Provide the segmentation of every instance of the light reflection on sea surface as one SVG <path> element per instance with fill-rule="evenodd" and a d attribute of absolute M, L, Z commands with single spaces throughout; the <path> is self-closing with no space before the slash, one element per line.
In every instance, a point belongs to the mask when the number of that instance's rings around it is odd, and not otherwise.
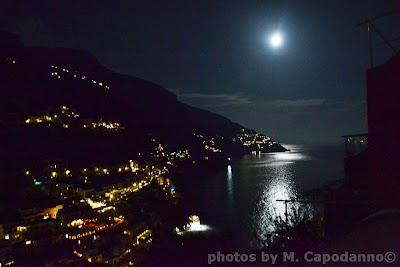
<path fill-rule="evenodd" d="M 203 223 L 211 225 L 221 232 L 228 235 L 239 249 L 246 249 L 260 247 L 274 227 L 273 221 L 279 217 L 285 220 L 285 203 L 275 201 L 279 199 L 285 200 L 298 198 L 305 191 L 316 188 L 328 182 L 342 178 L 342 163 L 343 155 L 340 149 L 329 149 L 310 150 L 303 147 L 285 145 L 292 151 L 288 152 L 256 155 L 246 155 L 241 160 L 233 162 L 222 172 L 205 177 L 200 177 L 184 180 L 186 187 L 184 194 L 193 200 L 193 213 L 199 215 Z M 297 208 L 295 204 L 288 204 L 289 214 L 291 209 Z"/>
<path fill-rule="evenodd" d="M 227 170 L 227 189 L 229 208 L 232 209 L 234 203 L 233 198 L 233 184 L 232 169 L 231 165 L 228 165 Z"/>
<path fill-rule="evenodd" d="M 281 219 L 286 221 L 285 208 L 284 202 L 279 202 L 276 200 L 292 200 L 297 198 L 299 193 L 295 183 L 295 174 L 293 165 L 298 161 L 310 160 L 310 156 L 296 150 L 296 147 L 290 147 L 291 151 L 283 153 L 262 154 L 261 156 L 254 156 L 249 165 L 251 168 L 259 168 L 258 174 L 264 178 L 258 185 L 258 193 L 255 206 L 253 211 L 252 222 L 252 232 L 257 236 L 251 241 L 252 246 L 258 247 L 267 240 L 267 236 L 275 230 L 275 226 L 274 221 Z M 299 205 L 294 203 L 290 203 L 289 211 Z M 289 217 L 290 212 L 287 213 Z"/>

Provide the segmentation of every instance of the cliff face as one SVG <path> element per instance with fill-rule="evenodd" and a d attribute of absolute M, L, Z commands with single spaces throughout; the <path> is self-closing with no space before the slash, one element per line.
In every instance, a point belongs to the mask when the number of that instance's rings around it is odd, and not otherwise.
<path fill-rule="evenodd" d="M 200 134 L 206 138 L 221 136 L 229 140 L 234 139 L 243 127 L 221 116 L 180 103 L 174 94 L 156 84 L 134 77 L 114 73 L 97 62 L 96 58 L 87 52 L 73 49 L 26 47 L 12 34 L 1 33 L 0 38 L 0 134 L 4 149 L 2 159 L 10 165 L 22 165 L 33 160 L 72 159 L 79 161 L 102 160 L 113 160 L 137 156 L 138 152 L 151 150 L 150 140 L 155 138 L 172 149 L 181 148 L 190 148 L 195 152 L 200 149 L 196 143 L 195 134 Z M 230 143 L 225 146 L 232 147 Z"/>

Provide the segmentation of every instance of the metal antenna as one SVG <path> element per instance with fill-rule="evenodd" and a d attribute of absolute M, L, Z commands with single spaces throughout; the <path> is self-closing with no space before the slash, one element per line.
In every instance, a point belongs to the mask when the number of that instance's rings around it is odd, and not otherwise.
<path fill-rule="evenodd" d="M 395 37 L 397 38 L 394 38 L 386 41 L 388 42 L 392 43 L 390 44 L 396 43 L 400 41 L 400 37 Z M 386 42 L 380 42 L 375 45 L 378 46 L 386 45 Z"/>
<path fill-rule="evenodd" d="M 393 10 L 376 16 L 374 17 L 369 18 L 363 21 L 356 24 L 357 27 L 367 24 L 370 22 L 376 21 L 376 20 L 393 15 L 399 13 L 399 11 L 397 10 Z"/>
<path fill-rule="evenodd" d="M 390 42 L 377 28 L 374 24 L 373 22 L 379 19 L 390 16 L 391 15 L 399 13 L 398 9 L 393 11 L 387 12 L 383 14 L 367 19 L 355 25 L 358 27 L 365 25 L 367 25 L 368 38 L 369 52 L 370 66 L 372 69 L 374 65 L 373 50 L 373 31 L 384 41 L 379 44 L 384 44 L 388 46 L 395 54 L 398 54 L 399 52 Z"/>
<path fill-rule="evenodd" d="M 391 48 L 392 51 L 396 54 L 399 52 L 396 49 L 385 37 L 376 27 L 375 25 L 371 23 L 371 26 L 380 37 L 387 46 Z"/>

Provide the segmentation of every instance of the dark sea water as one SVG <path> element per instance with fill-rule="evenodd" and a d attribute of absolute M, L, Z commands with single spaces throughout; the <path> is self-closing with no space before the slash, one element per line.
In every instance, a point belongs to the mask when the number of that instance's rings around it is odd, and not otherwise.
<path fill-rule="evenodd" d="M 211 226 L 219 232 L 229 234 L 234 246 L 240 249 L 251 249 L 257 247 L 257 240 L 262 239 L 266 232 L 271 230 L 271 218 L 284 215 L 284 204 L 275 200 L 282 199 L 292 199 L 298 197 L 304 192 L 319 188 L 330 182 L 343 179 L 343 146 L 320 146 L 310 147 L 286 144 L 285 147 L 290 148 L 290 152 L 255 155 L 248 155 L 226 167 L 224 171 L 206 172 L 201 172 L 184 177 L 180 177 L 177 182 L 178 189 L 193 208 L 193 214 L 199 215 L 203 223 Z"/>

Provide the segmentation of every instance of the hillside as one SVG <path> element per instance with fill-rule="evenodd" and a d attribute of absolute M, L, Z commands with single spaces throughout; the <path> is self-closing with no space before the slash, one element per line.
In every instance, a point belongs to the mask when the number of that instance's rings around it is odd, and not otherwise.
<path fill-rule="evenodd" d="M 107 162 L 111 163 L 132 158 L 137 159 L 139 154 L 148 160 L 155 146 L 154 142 L 163 144 L 167 151 L 188 150 L 195 160 L 210 156 L 219 159 L 259 150 L 266 152 L 275 151 L 284 151 L 283 147 L 266 137 L 216 114 L 186 105 L 178 101 L 174 94 L 156 84 L 134 77 L 116 73 L 103 66 L 88 52 L 73 49 L 53 48 L 27 47 L 12 34 L 0 33 L 0 129 L 2 150 L 3 169 L 12 172 L 46 161 L 66 161 L 70 165 L 79 166 L 96 162 Z"/>

